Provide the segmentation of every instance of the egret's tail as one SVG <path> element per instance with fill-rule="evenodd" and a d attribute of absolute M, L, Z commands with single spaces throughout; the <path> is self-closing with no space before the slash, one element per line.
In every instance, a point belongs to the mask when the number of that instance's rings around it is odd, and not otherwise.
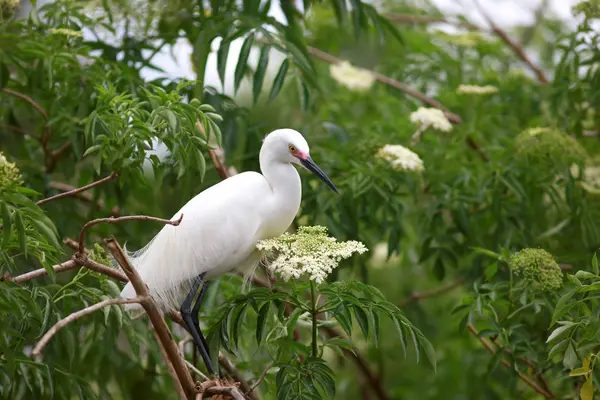
<path fill-rule="evenodd" d="M 177 234 L 177 230 L 175 226 L 166 225 L 145 247 L 135 252 L 125 252 L 130 262 L 146 285 L 157 306 L 164 312 L 178 310 L 185 296 L 191 288 L 195 277 L 202 268 L 195 264 L 195 249 L 182 236 Z M 125 308 L 130 314 L 133 319 L 143 314 L 143 308 L 138 304 L 126 304 Z M 133 287 L 130 282 L 122 289 L 121 298 L 129 298 L 137 296 Z"/>

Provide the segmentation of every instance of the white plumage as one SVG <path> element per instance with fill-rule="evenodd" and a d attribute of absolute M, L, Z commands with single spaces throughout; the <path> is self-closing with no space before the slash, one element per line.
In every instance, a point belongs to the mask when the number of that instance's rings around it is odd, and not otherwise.
<path fill-rule="evenodd" d="M 227 179 L 196 195 L 171 218 L 176 221 L 183 213 L 183 219 L 178 226 L 165 225 L 146 247 L 135 253 L 129 255 L 130 261 L 148 287 L 159 307 L 165 311 L 177 310 L 191 288 L 195 278 L 206 271 L 206 279 L 234 270 L 240 270 L 247 273 L 253 271 L 261 257 L 255 247 L 257 241 L 277 236 L 285 232 L 292 222 L 299 208 L 301 199 L 301 183 L 298 171 L 290 164 L 297 163 L 312 171 L 336 191 L 335 187 L 310 158 L 308 144 L 300 133 L 290 129 L 282 129 L 271 132 L 264 140 L 260 153 L 260 166 L 262 174 L 254 172 L 245 172 Z M 129 282 L 120 294 L 124 298 L 136 296 L 133 288 Z M 141 310 L 139 305 L 133 304 L 126 307 L 136 315 Z"/>

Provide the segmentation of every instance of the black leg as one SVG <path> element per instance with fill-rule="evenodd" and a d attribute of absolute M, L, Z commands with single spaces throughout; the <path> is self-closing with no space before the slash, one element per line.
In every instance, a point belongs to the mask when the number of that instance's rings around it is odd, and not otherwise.
<path fill-rule="evenodd" d="M 203 298 L 207 290 L 210 285 L 210 281 L 205 281 L 202 287 L 194 305 L 191 312 L 191 317 L 195 327 L 198 332 L 203 345 L 207 351 L 210 358 L 209 348 L 204 336 L 200 328 L 199 323 L 199 311 L 201 304 Z"/>
<path fill-rule="evenodd" d="M 193 308 L 196 312 L 193 312 L 191 307 L 193 299 L 199 287 L 204 282 L 205 272 L 197 278 L 185 299 L 180 309 L 182 317 L 202 357 L 210 376 L 215 374 L 208 351 L 208 346 L 199 327 L 198 318 L 198 310 L 200 301 L 206 289 L 207 285 L 205 283 Z"/>

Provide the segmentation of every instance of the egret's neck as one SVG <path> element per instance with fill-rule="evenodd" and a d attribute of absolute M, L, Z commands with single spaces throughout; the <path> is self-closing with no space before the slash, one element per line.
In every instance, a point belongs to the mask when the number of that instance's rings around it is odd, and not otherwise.
<path fill-rule="evenodd" d="M 259 160 L 262 174 L 270 185 L 273 192 L 277 197 L 281 196 L 286 197 L 287 200 L 297 199 L 298 205 L 299 206 L 301 195 L 301 180 L 298 171 L 290 163 L 286 163 L 274 158 L 267 152 L 261 151 Z"/>

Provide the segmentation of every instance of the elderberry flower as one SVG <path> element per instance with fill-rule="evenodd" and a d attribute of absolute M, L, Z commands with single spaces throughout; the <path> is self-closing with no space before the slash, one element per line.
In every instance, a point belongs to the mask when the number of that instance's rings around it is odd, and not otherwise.
<path fill-rule="evenodd" d="M 550 128 L 538 127 L 526 130 L 519 134 L 515 140 L 515 147 L 518 154 L 538 163 L 561 164 L 569 165 L 572 163 L 581 162 L 587 158 L 586 151 L 576 139 L 558 130 Z"/>
<path fill-rule="evenodd" d="M 405 171 L 411 171 L 420 172 L 424 170 L 423 162 L 419 156 L 407 148 L 400 145 L 394 145 L 388 144 L 377 151 L 377 156 L 389 162 L 394 169 Z"/>
<path fill-rule="evenodd" d="M 563 285 L 563 273 L 551 254 L 542 249 L 526 248 L 512 255 L 508 260 L 509 267 L 517 276 L 521 276 L 535 288 L 544 291 L 550 291 L 558 289 Z"/>
<path fill-rule="evenodd" d="M 110 266 L 111 262 L 108 257 L 104 248 L 103 248 L 97 243 L 94 244 L 94 249 L 91 250 L 88 257 L 93 261 L 97 262 L 106 266 Z"/>
<path fill-rule="evenodd" d="M 457 94 L 464 94 L 483 95 L 490 94 L 498 92 L 498 88 L 494 86 L 489 85 L 483 86 L 472 85 L 468 85 L 460 84 L 456 90 Z"/>
<path fill-rule="evenodd" d="M 443 111 L 436 108 L 419 107 L 416 111 L 411 113 L 410 118 L 411 122 L 418 124 L 424 125 L 428 128 L 430 126 L 437 130 L 447 132 L 452 130 L 452 125 L 449 120 L 445 116 Z"/>
<path fill-rule="evenodd" d="M 342 85 L 353 91 L 365 91 L 370 88 L 375 80 L 374 76 L 370 71 L 352 66 L 349 62 L 345 61 L 338 64 L 332 64 L 330 67 L 330 73 L 333 79 Z"/>
<path fill-rule="evenodd" d="M 300 227 L 297 233 L 293 234 L 287 233 L 275 238 L 259 241 L 256 246 L 259 250 L 264 251 L 270 256 L 275 256 L 274 260 L 268 265 L 269 270 L 279 273 L 286 282 L 291 278 L 297 279 L 304 275 L 319 284 L 336 268 L 341 260 L 348 258 L 354 253 L 362 254 L 368 250 L 361 242 L 353 241 L 337 242 L 335 238 L 327 236 L 327 228 L 320 226 L 312 226 L 310 227 Z"/>
<path fill-rule="evenodd" d="M 19 170 L 14 163 L 10 163 L 0 151 L 0 190 L 8 189 L 21 184 L 21 176 Z"/>

